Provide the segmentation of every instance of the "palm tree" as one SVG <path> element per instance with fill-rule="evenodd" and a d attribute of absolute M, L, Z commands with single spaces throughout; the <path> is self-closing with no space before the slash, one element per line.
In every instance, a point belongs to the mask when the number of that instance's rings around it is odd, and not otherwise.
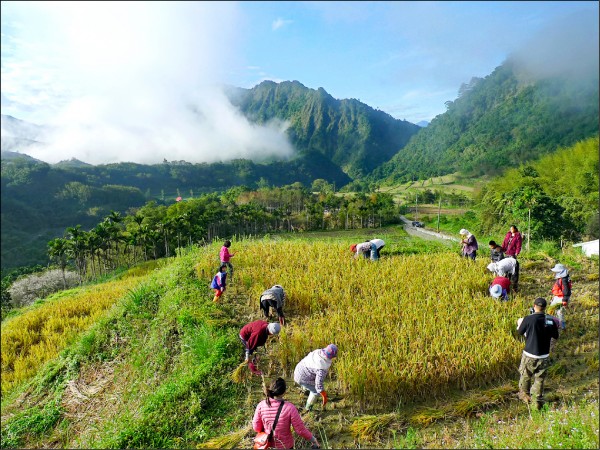
<path fill-rule="evenodd" d="M 84 264 L 85 264 L 84 260 L 85 238 L 84 231 L 81 230 L 81 225 L 78 224 L 74 227 L 68 227 L 66 231 L 69 238 L 69 246 L 75 260 L 78 271 L 80 285 L 82 283 L 83 279 Z"/>
<path fill-rule="evenodd" d="M 66 284 L 65 269 L 67 265 L 68 261 L 68 244 L 66 239 L 62 238 L 58 238 L 51 240 L 48 244 L 48 252 L 50 259 L 57 262 L 62 272 L 63 284 L 63 288 L 66 289 Z"/>

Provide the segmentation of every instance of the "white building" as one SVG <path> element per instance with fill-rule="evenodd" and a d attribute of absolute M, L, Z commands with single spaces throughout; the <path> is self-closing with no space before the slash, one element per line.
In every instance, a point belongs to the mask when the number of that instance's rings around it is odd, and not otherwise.
<path fill-rule="evenodd" d="M 589 257 L 590 256 L 595 255 L 599 255 L 599 244 L 600 240 L 597 239 L 597 240 L 574 244 L 573 247 L 581 247 L 583 252 Z"/>

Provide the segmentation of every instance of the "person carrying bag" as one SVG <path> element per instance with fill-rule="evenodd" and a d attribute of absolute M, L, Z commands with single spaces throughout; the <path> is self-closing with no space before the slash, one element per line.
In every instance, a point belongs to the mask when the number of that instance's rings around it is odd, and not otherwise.
<path fill-rule="evenodd" d="M 306 428 L 298 411 L 292 402 L 285 402 L 282 398 L 286 391 L 286 383 L 284 379 L 280 377 L 271 383 L 270 388 L 265 388 L 266 398 L 257 405 L 252 422 L 253 429 L 258 433 L 254 440 L 254 449 L 281 448 L 286 449 L 290 449 L 294 447 L 294 438 L 291 428 L 293 428 L 296 434 L 311 442 L 313 448 L 320 448 L 320 444 L 310 431 Z M 275 415 L 275 408 L 276 404 L 278 407 Z M 272 401 L 280 404 L 274 403 L 272 406 Z M 270 429 L 269 433 L 265 432 Z"/>

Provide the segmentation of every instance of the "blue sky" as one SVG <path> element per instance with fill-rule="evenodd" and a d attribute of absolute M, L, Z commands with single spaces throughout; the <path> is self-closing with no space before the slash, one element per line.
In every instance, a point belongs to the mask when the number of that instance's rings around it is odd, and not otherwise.
<path fill-rule="evenodd" d="M 473 2 L 87 2 L 2 2 L 2 114 L 41 124 L 70 127 L 70 131 L 55 138 L 61 145 L 47 151 L 46 160 L 74 156 L 87 161 L 110 162 L 124 159 L 123 152 L 105 150 L 114 147 L 126 148 L 129 159 L 147 163 L 161 158 L 206 161 L 264 153 L 289 155 L 292 151 L 282 137 L 285 123 L 273 123 L 261 129 L 248 123 L 229 107 L 216 87 L 221 84 L 250 88 L 264 80 L 297 80 L 312 90 L 322 87 L 335 98 L 353 98 L 410 122 L 429 121 L 445 110 L 444 102 L 455 99 L 460 85 L 475 76 L 486 77 L 512 53 L 526 49 L 536 55 L 541 47 L 556 45 L 556 34 L 571 29 L 598 45 L 598 1 Z M 202 113 L 207 122 L 199 129 L 187 113 L 191 109 Z M 90 144 L 90 140 L 101 141 L 100 148 Z"/>

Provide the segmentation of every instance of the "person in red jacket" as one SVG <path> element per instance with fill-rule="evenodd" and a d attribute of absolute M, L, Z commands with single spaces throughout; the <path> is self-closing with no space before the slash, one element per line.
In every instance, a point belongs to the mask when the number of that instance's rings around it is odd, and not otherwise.
<path fill-rule="evenodd" d="M 568 305 L 572 292 L 571 293 L 572 282 L 567 268 L 562 264 L 556 264 L 551 270 L 555 275 L 555 282 L 552 288 L 551 292 L 553 296 L 550 306 L 559 305 L 556 314 L 560 322 L 561 328 L 562 330 L 566 329 L 566 323 L 564 315 L 564 310 Z"/>
<path fill-rule="evenodd" d="M 520 254 L 522 245 L 522 238 L 521 234 L 518 229 L 515 225 L 511 225 L 511 226 L 505 237 L 501 247 L 504 251 L 506 257 L 512 257 L 516 259 L 519 254 Z M 519 272 L 519 264 L 517 260 L 517 262 L 514 275 L 511 276 L 511 281 L 514 291 L 516 292 L 518 288 Z"/>
<path fill-rule="evenodd" d="M 510 280 L 506 277 L 499 277 L 501 276 L 495 278 L 491 283 L 489 289 L 490 295 L 495 298 L 500 298 L 504 301 L 509 300 L 508 296 L 510 292 Z"/>
<path fill-rule="evenodd" d="M 292 426 L 296 434 L 311 442 L 313 448 L 320 448 L 320 444 L 316 438 L 306 427 L 295 405 L 283 399 L 286 389 L 286 381 L 282 378 L 278 378 L 271 383 L 270 388 L 266 389 L 266 398 L 257 405 L 252 422 L 254 431 L 259 432 L 271 432 L 273 429 L 273 436 L 271 448 L 278 448 L 287 449 L 294 448 L 294 437 L 291 431 Z M 273 427 L 280 405 L 281 410 L 274 430 Z"/>
<path fill-rule="evenodd" d="M 250 356 L 255 352 L 257 348 L 266 344 L 268 338 L 273 335 L 276 335 L 280 332 L 281 326 L 278 322 L 270 323 L 262 320 L 258 320 L 249 323 L 242 327 L 239 336 L 244 346 L 245 352 L 245 361 L 248 362 L 248 366 L 251 371 L 256 374 L 261 374 L 256 367 L 256 359 L 254 358 L 250 362 Z"/>

